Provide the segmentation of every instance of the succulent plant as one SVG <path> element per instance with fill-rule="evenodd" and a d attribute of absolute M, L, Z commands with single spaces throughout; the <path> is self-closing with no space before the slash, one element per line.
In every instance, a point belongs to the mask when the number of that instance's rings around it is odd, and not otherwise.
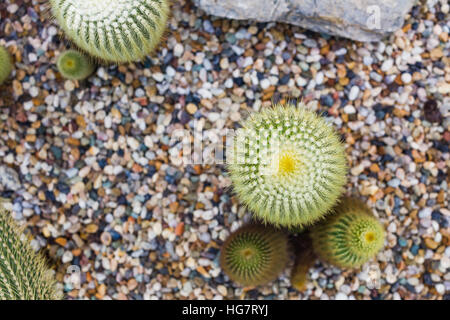
<path fill-rule="evenodd" d="M 334 209 L 332 214 L 323 222 L 314 227 L 311 231 L 311 236 L 314 250 L 321 259 L 337 266 L 351 268 L 360 266 L 375 256 L 383 247 L 385 236 L 384 228 L 380 223 L 373 215 L 371 211 L 364 203 L 357 199 L 349 198 L 344 198 Z"/>
<path fill-rule="evenodd" d="M 32 248 L 29 240 L 23 234 L 23 229 L 18 226 L 13 220 L 9 213 L 4 208 L 0 201 L 0 300 L 54 300 L 62 298 L 56 287 L 56 283 L 49 270 L 46 265 L 45 258 L 40 254 L 35 252 Z"/>
<path fill-rule="evenodd" d="M 309 225 L 324 216 L 342 193 L 346 178 L 347 169 L 344 149 L 339 137 L 322 117 L 307 109 L 301 104 L 297 107 L 289 103 L 283 105 L 279 104 L 252 115 L 242 124 L 242 128 L 237 131 L 231 147 L 227 149 L 227 164 L 236 193 L 243 203 L 247 205 L 256 217 L 268 223 L 294 228 Z"/>
<path fill-rule="evenodd" d="M 303 234 L 298 237 L 293 246 L 294 251 L 296 256 L 294 265 L 291 271 L 291 285 L 295 288 L 300 291 L 305 291 L 308 280 L 309 269 L 313 266 L 317 258 L 311 245 L 311 240 L 307 234 Z"/>
<path fill-rule="evenodd" d="M 221 250 L 220 259 L 220 265 L 223 270 L 232 280 L 245 286 L 255 286 L 267 283 L 275 279 L 283 270 L 286 266 L 289 257 L 288 240 L 287 235 L 281 231 L 270 227 L 265 227 L 261 225 L 251 224 L 242 227 L 230 235 L 224 243 Z"/>
<path fill-rule="evenodd" d="M 11 56 L 10 55 L 8 51 L 2 46 L 0 46 L 0 84 L 2 84 L 8 77 L 11 72 L 12 68 Z"/>
<path fill-rule="evenodd" d="M 57 62 L 57 66 L 59 71 L 64 78 L 75 80 L 82 80 L 88 77 L 94 70 L 94 65 L 90 61 L 88 57 L 81 53 L 75 50 L 67 50 L 62 53 L 58 58 Z"/>
<path fill-rule="evenodd" d="M 128 62 L 141 60 L 147 54 L 151 52 L 158 43 L 165 29 L 169 10 L 168 0 L 50 0 L 53 14 L 62 28 L 71 40 L 88 53 L 103 60 L 117 62 Z"/>

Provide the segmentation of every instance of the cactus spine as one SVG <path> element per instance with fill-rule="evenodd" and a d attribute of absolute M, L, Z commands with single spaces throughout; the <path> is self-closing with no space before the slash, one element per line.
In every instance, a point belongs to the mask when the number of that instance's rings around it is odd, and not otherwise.
<path fill-rule="evenodd" d="M 247 225 L 239 229 L 230 235 L 223 245 L 220 256 L 220 264 L 224 272 L 234 281 L 246 286 L 255 286 L 267 283 L 273 280 L 280 274 L 287 264 L 289 254 L 288 245 L 288 238 L 283 232 L 272 228 L 259 225 Z"/>
<path fill-rule="evenodd" d="M 0 300 L 53 300 L 61 297 L 56 288 L 56 283 L 46 265 L 44 257 L 40 254 L 34 252 L 28 239 L 23 239 L 23 229 L 18 226 L 7 211 L 3 207 L 0 202 Z"/>
<path fill-rule="evenodd" d="M 341 194 L 346 180 L 346 160 L 343 146 L 338 136 L 324 120 L 313 112 L 306 110 L 302 104 L 298 107 L 291 104 L 282 105 L 278 104 L 271 108 L 265 109 L 261 112 L 252 114 L 242 125 L 244 127 L 238 130 L 232 147 L 227 149 L 228 167 L 235 191 L 243 203 L 247 205 L 257 218 L 271 224 L 297 228 L 314 222 L 326 214 Z"/>
<path fill-rule="evenodd" d="M 103 60 L 115 62 L 128 62 L 141 60 L 144 56 L 152 51 L 158 43 L 165 29 L 169 8 L 167 0 L 50 0 L 53 13 L 58 22 L 69 38 L 88 53 Z"/>
<path fill-rule="evenodd" d="M 360 266 L 375 256 L 382 248 L 384 243 L 385 233 L 383 227 L 380 223 L 372 214 L 371 210 L 363 203 L 356 199 L 346 198 L 334 209 L 334 212 L 328 219 L 311 230 L 311 235 L 314 249 L 321 259 L 340 267 L 347 267 L 352 268 Z"/>

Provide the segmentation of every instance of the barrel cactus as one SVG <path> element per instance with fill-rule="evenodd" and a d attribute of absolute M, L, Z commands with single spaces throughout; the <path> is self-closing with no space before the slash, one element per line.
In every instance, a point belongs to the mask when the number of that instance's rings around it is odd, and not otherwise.
<path fill-rule="evenodd" d="M 58 22 L 69 38 L 88 53 L 103 60 L 115 62 L 128 62 L 140 60 L 153 50 L 158 43 L 165 29 L 169 10 L 168 0 L 50 0 L 53 14 Z"/>
<path fill-rule="evenodd" d="M 345 183 L 347 170 L 345 152 L 339 137 L 322 117 L 300 105 L 297 107 L 289 103 L 284 105 L 278 104 L 272 107 L 251 115 L 237 132 L 233 140 L 233 145 L 227 149 L 227 163 L 234 189 L 243 203 L 247 205 L 257 218 L 271 224 L 293 228 L 309 225 L 324 216 L 341 194 Z"/>
<path fill-rule="evenodd" d="M 86 56 L 79 52 L 75 50 L 68 50 L 60 54 L 58 58 L 57 65 L 59 71 L 64 78 L 75 80 L 82 80 L 88 77 L 94 70 L 94 66 Z"/>
<path fill-rule="evenodd" d="M 57 290 L 55 281 L 46 265 L 45 259 L 40 253 L 36 253 L 32 248 L 29 241 L 23 234 L 23 229 L 18 226 L 7 211 L 3 207 L 0 202 L 0 300 L 52 300 L 61 298 L 60 292 Z"/>
<path fill-rule="evenodd" d="M 365 263 L 375 256 L 383 247 L 385 236 L 384 228 L 380 223 L 373 215 L 371 211 L 364 203 L 359 200 L 351 198 L 345 198 L 336 207 L 333 212 L 326 221 L 315 226 L 311 233 L 313 247 L 318 256 L 323 260 L 340 267 L 347 267 L 351 268 L 358 267 Z"/>
<path fill-rule="evenodd" d="M 220 259 L 220 265 L 224 272 L 234 281 L 246 286 L 255 286 L 267 283 L 275 279 L 283 270 L 286 266 L 289 257 L 288 240 L 287 236 L 282 231 L 260 225 L 251 224 L 242 227 L 230 235 L 223 245 L 221 250 Z"/>
<path fill-rule="evenodd" d="M 2 46 L 0 46 L 0 84 L 2 84 L 8 77 L 11 72 L 12 68 L 11 56 L 10 55 L 6 49 Z"/>

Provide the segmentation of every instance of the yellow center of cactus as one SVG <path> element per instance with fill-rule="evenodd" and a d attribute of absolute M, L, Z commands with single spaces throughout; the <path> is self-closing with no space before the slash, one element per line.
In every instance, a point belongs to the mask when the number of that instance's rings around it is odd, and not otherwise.
<path fill-rule="evenodd" d="M 289 150 L 290 151 L 285 151 L 281 153 L 278 159 L 276 174 L 279 177 L 284 177 L 289 176 L 293 174 L 298 170 L 300 166 L 300 162 L 298 158 L 295 153 Z"/>
<path fill-rule="evenodd" d="M 279 174 L 286 175 L 284 174 L 289 174 L 295 171 L 296 166 L 296 162 L 294 158 L 289 154 L 284 154 L 281 158 L 279 164 Z"/>
<path fill-rule="evenodd" d="M 254 254 L 253 250 L 249 248 L 247 248 L 242 251 L 242 256 L 246 259 L 248 260 L 252 258 Z"/>
<path fill-rule="evenodd" d="M 74 68 L 75 64 L 75 62 L 73 61 L 74 60 L 68 59 L 65 63 L 67 69 L 71 69 Z"/>
<path fill-rule="evenodd" d="M 373 243 L 371 242 L 375 241 L 376 237 L 374 233 L 375 232 L 367 232 L 365 235 L 365 239 L 367 243 Z"/>

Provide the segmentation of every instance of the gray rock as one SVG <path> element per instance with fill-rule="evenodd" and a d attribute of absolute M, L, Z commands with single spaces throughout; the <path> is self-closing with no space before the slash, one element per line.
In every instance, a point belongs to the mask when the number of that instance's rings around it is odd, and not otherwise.
<path fill-rule="evenodd" d="M 226 0 L 194 0 L 195 4 L 209 14 L 234 19 L 248 19 L 263 22 L 276 21 L 290 23 L 315 31 L 344 37 L 360 41 L 378 41 L 398 29 L 403 25 L 405 15 L 411 8 L 416 0 L 294 0 L 246 0 L 242 1 Z"/>
<path fill-rule="evenodd" d="M 0 186 L 1 186 L 6 190 L 11 190 L 15 191 L 19 189 L 20 189 L 21 185 L 18 173 L 13 169 L 4 165 L 0 165 Z"/>

